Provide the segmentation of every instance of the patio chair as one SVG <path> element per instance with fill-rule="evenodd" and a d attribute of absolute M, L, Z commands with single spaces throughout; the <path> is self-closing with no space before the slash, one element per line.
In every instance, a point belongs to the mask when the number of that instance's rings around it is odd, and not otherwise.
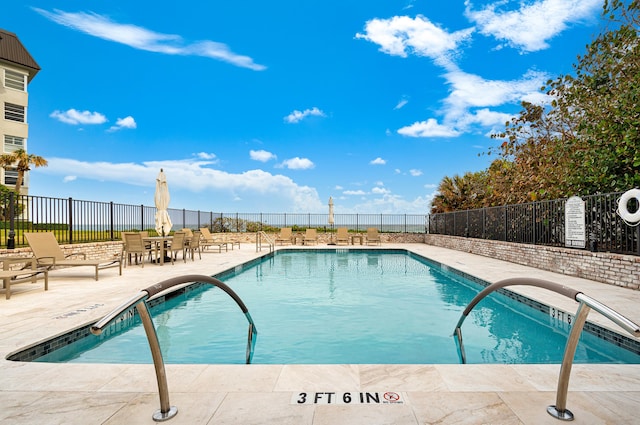
<path fill-rule="evenodd" d="M 337 229 L 336 238 L 336 244 L 338 245 L 342 242 L 347 245 L 349 244 L 349 240 L 348 229 L 346 228 L 339 228 Z"/>
<path fill-rule="evenodd" d="M 379 234 L 377 228 L 368 228 L 367 231 L 366 241 L 367 245 L 373 243 L 380 245 L 381 243 L 381 239 Z"/>
<path fill-rule="evenodd" d="M 138 264 L 138 255 L 140 255 L 140 263 L 143 269 L 144 265 L 144 260 L 145 256 L 148 256 L 150 261 L 152 260 L 153 255 L 152 255 L 155 250 L 150 244 L 144 242 L 144 236 L 142 232 L 123 232 L 124 248 L 125 255 L 128 260 L 129 265 L 131 264 L 132 254 L 134 257 L 135 264 Z M 127 261 L 125 261 L 125 267 L 127 266 Z"/>
<path fill-rule="evenodd" d="M 119 265 L 119 274 L 122 275 L 123 252 L 108 259 L 87 259 L 85 253 L 75 253 L 65 256 L 56 239 L 52 232 L 41 232 L 33 233 L 25 232 L 24 235 L 33 253 L 38 268 L 45 268 L 49 270 L 59 266 L 62 267 L 74 267 L 87 266 L 95 268 L 95 280 L 98 281 L 98 270 L 106 267 Z M 80 256 L 83 258 L 77 259 L 72 259 L 71 256 Z"/>
<path fill-rule="evenodd" d="M 277 245 L 279 241 L 282 246 L 285 243 L 291 244 L 293 236 L 292 232 L 292 228 L 281 228 L 279 233 L 275 241 L 276 245 Z"/>
<path fill-rule="evenodd" d="M 200 259 L 202 259 L 201 254 L 201 231 L 193 231 L 192 236 L 189 241 L 189 243 L 186 247 L 187 253 L 188 251 L 190 255 L 193 262 L 194 260 L 194 255 L 197 250 Z"/>
<path fill-rule="evenodd" d="M 186 255 L 188 247 L 186 241 L 186 233 L 182 232 L 175 232 L 172 238 L 170 243 L 166 249 L 166 251 L 171 258 L 171 263 L 174 264 L 174 261 L 177 260 L 177 253 L 182 252 L 183 260 L 186 264 Z"/>
<path fill-rule="evenodd" d="M 306 229 L 306 231 L 303 240 L 303 245 L 307 245 L 312 242 L 316 244 L 318 243 L 318 238 L 316 229 Z"/>
<path fill-rule="evenodd" d="M 214 246 L 218 248 L 219 252 L 221 252 L 223 246 L 227 252 L 228 250 L 228 246 L 226 242 L 216 238 L 212 235 L 207 227 L 202 227 L 204 228 L 200 228 L 201 235 L 202 237 L 200 243 L 201 247 L 204 249 Z"/>

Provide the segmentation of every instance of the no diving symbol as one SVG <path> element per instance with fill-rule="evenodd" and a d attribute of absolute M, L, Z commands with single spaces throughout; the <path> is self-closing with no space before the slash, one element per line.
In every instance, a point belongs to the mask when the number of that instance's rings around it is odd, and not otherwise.
<path fill-rule="evenodd" d="M 400 402 L 400 396 L 398 393 L 392 392 L 385 392 L 383 396 L 386 401 L 392 403 L 396 403 Z"/>

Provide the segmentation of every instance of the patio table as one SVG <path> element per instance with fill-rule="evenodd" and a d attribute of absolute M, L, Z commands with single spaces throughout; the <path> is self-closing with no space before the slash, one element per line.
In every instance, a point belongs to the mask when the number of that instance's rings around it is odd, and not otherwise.
<path fill-rule="evenodd" d="M 164 265 L 165 260 L 166 244 L 168 240 L 170 242 L 173 238 L 172 236 L 156 236 L 154 237 L 144 237 L 142 241 L 151 243 L 155 245 L 156 260 L 155 263 L 157 264 Z"/>

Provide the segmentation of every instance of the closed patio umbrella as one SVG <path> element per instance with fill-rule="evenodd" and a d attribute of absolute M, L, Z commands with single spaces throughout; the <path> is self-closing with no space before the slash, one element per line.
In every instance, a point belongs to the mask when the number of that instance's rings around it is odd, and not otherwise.
<path fill-rule="evenodd" d="M 169 215 L 167 209 L 170 201 L 170 197 L 166 177 L 162 169 L 161 169 L 156 179 L 155 204 L 157 210 L 155 218 L 155 228 L 158 234 L 164 236 L 168 235 L 172 227 L 172 223 Z"/>
<path fill-rule="evenodd" d="M 333 226 L 334 224 L 334 206 L 333 201 L 331 196 L 329 199 L 329 210 L 328 223 Z"/>

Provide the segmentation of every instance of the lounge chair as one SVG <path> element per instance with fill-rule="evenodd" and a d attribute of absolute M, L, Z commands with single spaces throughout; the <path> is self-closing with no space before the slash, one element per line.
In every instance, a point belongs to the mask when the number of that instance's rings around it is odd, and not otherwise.
<path fill-rule="evenodd" d="M 45 268 L 49 270 L 58 266 L 65 267 L 72 267 L 87 266 L 95 268 L 95 280 L 98 281 L 98 270 L 107 267 L 117 265 L 119 266 L 119 274 L 122 275 L 123 252 L 108 259 L 86 259 L 86 253 L 76 253 L 65 256 L 56 239 L 52 232 L 41 232 L 33 233 L 25 232 L 24 235 L 33 253 L 38 268 Z M 79 259 L 72 259 L 71 256 L 83 256 Z"/>
<path fill-rule="evenodd" d="M 307 245 L 312 242 L 316 244 L 318 243 L 318 238 L 316 229 L 306 229 L 306 231 L 303 240 L 303 245 Z"/>
<path fill-rule="evenodd" d="M 240 241 L 233 238 L 232 233 L 224 233 L 222 237 L 224 242 L 225 242 L 232 247 L 232 251 L 234 248 L 234 246 L 238 246 L 239 250 L 240 248 Z"/>
<path fill-rule="evenodd" d="M 143 269 L 144 265 L 144 260 L 145 256 L 149 256 L 150 262 L 152 259 L 152 255 L 155 250 L 150 244 L 143 242 L 144 234 L 141 232 L 123 232 L 122 234 L 124 242 L 124 247 L 125 257 L 128 258 L 128 264 L 131 265 L 132 254 L 135 259 L 135 264 L 138 264 L 138 255 L 140 255 L 140 263 Z M 125 260 L 125 268 L 127 264 Z"/>
<path fill-rule="evenodd" d="M 204 227 L 200 229 L 202 239 L 201 237 L 200 245 L 205 249 L 214 246 L 218 248 L 220 253 L 223 247 L 225 247 L 225 250 L 228 251 L 228 246 L 227 242 L 218 239 L 213 236 L 210 232 L 208 228 Z"/>
<path fill-rule="evenodd" d="M 367 230 L 366 243 L 368 244 L 375 243 L 379 245 L 381 244 L 381 239 L 377 229 L 375 228 L 368 228 Z"/>
<path fill-rule="evenodd" d="M 191 229 L 187 228 L 183 228 L 179 231 L 185 233 L 187 238 L 189 238 L 193 237 L 193 231 Z"/>
<path fill-rule="evenodd" d="M 5 291 L 5 297 L 8 301 L 11 296 L 11 285 L 14 284 L 26 282 L 36 283 L 37 275 L 43 272 L 44 278 L 44 288 L 46 292 L 48 289 L 48 269 L 36 269 L 36 262 L 33 258 L 13 257 L 2 257 L 0 259 L 3 263 L 3 270 L 0 270 L 0 278 L 3 282 Z M 11 264 L 23 264 L 22 268 L 11 269 Z"/>
<path fill-rule="evenodd" d="M 281 245 L 285 244 L 286 243 L 291 244 L 293 239 L 292 228 L 281 228 L 279 233 L 275 241 L 276 245 L 277 245 L 279 241 Z"/>
<path fill-rule="evenodd" d="M 347 245 L 349 244 L 349 240 L 348 229 L 346 228 L 339 228 L 337 229 L 336 238 L 336 244 L 338 245 L 342 242 Z"/>

